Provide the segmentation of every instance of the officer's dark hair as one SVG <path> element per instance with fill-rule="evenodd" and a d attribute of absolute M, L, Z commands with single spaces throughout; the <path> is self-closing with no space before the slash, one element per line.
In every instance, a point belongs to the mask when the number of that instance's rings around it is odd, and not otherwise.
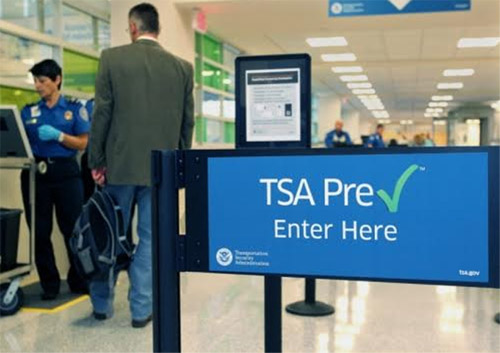
<path fill-rule="evenodd" d="M 377 124 L 377 128 L 376 126 L 377 129 L 382 128 L 384 128 L 384 124 Z"/>
<path fill-rule="evenodd" d="M 129 12 L 129 18 L 135 20 L 138 27 L 139 32 L 159 34 L 159 17 L 157 9 L 151 4 L 147 3 L 141 3 L 131 8 Z"/>
<path fill-rule="evenodd" d="M 47 59 L 35 64 L 29 71 L 35 76 L 44 76 L 49 77 L 52 81 L 56 81 L 57 76 L 61 76 L 61 83 L 59 83 L 58 88 L 60 91 L 62 82 L 62 70 L 58 63 L 51 59 Z"/>

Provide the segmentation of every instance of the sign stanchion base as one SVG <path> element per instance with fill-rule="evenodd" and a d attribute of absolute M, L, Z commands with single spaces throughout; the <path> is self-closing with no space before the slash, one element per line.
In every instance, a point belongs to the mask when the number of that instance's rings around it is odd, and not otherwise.
<path fill-rule="evenodd" d="M 498 324 L 500 324 L 500 312 L 496 314 L 494 318 L 494 321 Z"/>
<path fill-rule="evenodd" d="M 292 314 L 304 316 L 325 316 L 333 314 L 335 312 L 334 308 L 330 305 L 318 301 L 312 302 L 314 303 L 309 303 L 305 301 L 299 301 L 286 306 L 286 311 Z"/>
<path fill-rule="evenodd" d="M 324 316 L 329 315 L 334 313 L 334 308 L 330 305 L 326 304 L 322 302 L 316 301 L 316 282 L 314 278 L 305 278 L 305 300 L 293 303 L 286 306 L 286 311 L 293 314 L 304 316 Z"/>

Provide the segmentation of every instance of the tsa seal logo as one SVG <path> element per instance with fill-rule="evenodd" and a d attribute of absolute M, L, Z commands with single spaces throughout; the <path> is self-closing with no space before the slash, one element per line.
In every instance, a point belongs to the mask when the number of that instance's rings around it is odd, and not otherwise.
<path fill-rule="evenodd" d="M 227 266 L 231 264 L 233 260 L 233 255 L 231 251 L 229 249 L 225 248 L 222 248 L 218 250 L 216 254 L 216 259 L 219 265 L 223 266 Z"/>
<path fill-rule="evenodd" d="M 337 15 L 341 13 L 342 11 L 342 4 L 337 2 L 336 2 L 332 4 L 331 9 L 332 13 Z"/>

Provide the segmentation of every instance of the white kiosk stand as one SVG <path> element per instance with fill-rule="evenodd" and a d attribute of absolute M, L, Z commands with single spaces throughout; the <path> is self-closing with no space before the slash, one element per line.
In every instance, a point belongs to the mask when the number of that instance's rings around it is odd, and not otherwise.
<path fill-rule="evenodd" d="M 7 270 L 0 272 L 0 312 L 1 316 L 14 314 L 19 310 L 23 303 L 23 295 L 20 285 L 22 277 L 30 273 L 34 263 L 34 245 L 35 223 L 35 175 L 37 168 L 26 133 L 16 106 L 12 106 L 0 105 L 0 169 L 8 169 L 29 170 L 30 174 L 29 195 L 29 200 L 31 211 L 31 229 L 29 232 L 28 248 L 29 256 L 27 263 L 18 263 L 16 253 L 16 263 Z"/>

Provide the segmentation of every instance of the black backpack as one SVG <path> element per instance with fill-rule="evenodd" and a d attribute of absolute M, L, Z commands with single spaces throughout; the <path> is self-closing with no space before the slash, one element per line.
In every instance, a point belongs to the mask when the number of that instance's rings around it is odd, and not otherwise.
<path fill-rule="evenodd" d="M 77 220 L 69 243 L 74 265 L 78 273 L 86 280 L 110 280 L 112 273 L 128 268 L 132 257 L 134 247 L 131 241 L 127 237 L 124 226 L 122 210 L 105 190 L 96 190 L 83 207 L 82 213 Z"/>

